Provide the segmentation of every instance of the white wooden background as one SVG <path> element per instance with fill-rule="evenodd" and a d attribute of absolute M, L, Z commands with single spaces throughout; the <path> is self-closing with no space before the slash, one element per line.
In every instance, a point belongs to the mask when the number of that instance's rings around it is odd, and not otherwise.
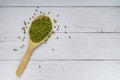
<path fill-rule="evenodd" d="M 63 0 L 65 1 L 57 0 L 0 0 L 0 80 L 119 80 L 120 78 L 120 22 L 120 1 L 118 0 Z M 55 15 L 59 14 L 60 16 L 58 19 L 58 23 L 56 24 L 61 26 L 59 31 L 53 30 L 57 32 L 56 33 L 52 35 L 50 39 L 48 40 L 47 44 L 43 44 L 36 49 L 33 54 L 30 60 L 26 69 L 21 77 L 16 77 L 15 72 L 27 48 L 28 43 L 27 39 L 23 42 L 16 38 L 20 35 L 20 36 L 23 36 L 21 29 L 22 26 L 23 28 L 23 21 L 26 20 L 26 21 L 34 14 L 36 7 L 36 6 L 40 6 L 39 11 L 48 12 L 50 11 L 51 13 L 49 16 L 53 19 L 57 17 Z M 17 47 L 18 48 L 21 44 L 25 44 L 26 45 L 24 49 L 20 50 L 20 49 L 16 52 L 15 53 L 12 49 Z M 64 29 L 64 27 L 66 24 L 68 28 Z M 69 34 L 71 37 L 71 39 L 68 38 Z M 54 48 L 55 50 L 53 51 L 50 49 Z M 67 34 L 64 34 L 65 31 L 67 31 Z M 57 36 L 59 36 L 59 39 L 56 39 Z M 41 66 L 40 68 L 38 67 Z"/>

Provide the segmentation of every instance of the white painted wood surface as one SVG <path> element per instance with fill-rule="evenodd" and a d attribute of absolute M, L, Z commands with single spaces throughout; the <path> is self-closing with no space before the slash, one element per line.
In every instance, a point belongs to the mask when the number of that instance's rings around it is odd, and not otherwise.
<path fill-rule="evenodd" d="M 0 80 L 41 80 L 78 80 L 119 80 L 120 68 L 120 49 L 119 51 L 120 45 L 120 6 L 120 0 L 92 0 L 94 1 L 86 0 L 64 0 L 63 2 L 60 0 L 54 0 L 50 1 L 50 0 L 45 1 L 39 0 L 12 0 L 0 0 L 0 56 Z M 24 73 L 21 77 L 17 77 L 15 74 L 16 69 L 26 50 L 28 42 L 26 38 L 24 42 L 23 42 L 16 37 L 20 36 L 24 36 L 21 30 L 22 27 L 24 26 L 23 21 L 29 21 L 29 18 L 33 16 L 34 12 L 35 12 L 36 6 L 40 6 L 36 16 L 40 13 L 40 11 L 47 13 L 49 12 L 52 14 L 48 15 L 53 19 L 57 19 L 58 23 L 53 25 L 60 25 L 60 30 L 53 29 L 56 33 L 52 35 L 45 45 L 45 42 L 35 50 L 26 69 Z M 15 48 L 20 48 L 20 45 L 22 45 L 25 44 L 25 48 L 19 49 L 16 53 L 11 49 Z M 58 13 L 60 17 L 55 17 Z M 63 28 L 66 24 L 67 28 Z M 71 35 L 71 39 L 67 38 Z M 67 34 L 64 33 L 67 31 Z M 59 37 L 59 39 L 55 38 Z M 54 49 L 54 51 L 51 50 Z M 41 66 L 41 68 L 38 67 Z"/>
<path fill-rule="evenodd" d="M 0 2 L 0 6 L 120 6 L 120 0 L 63 0 L 65 1 L 57 0 L 45 0 L 47 1 L 41 0 L 0 0 L 1 4 Z"/>
<path fill-rule="evenodd" d="M 24 73 L 21 77 L 17 77 L 14 73 L 17 68 L 19 61 L 0 61 L 0 72 L 1 70 L 0 76 L 0 80 L 49 80 L 67 80 L 97 80 L 119 80 L 120 78 L 119 73 L 120 75 L 120 62 L 118 61 L 113 62 L 109 61 L 30 61 Z M 38 67 L 41 66 L 41 68 Z"/>
<path fill-rule="evenodd" d="M 65 32 L 65 29 L 68 32 L 101 32 L 101 29 L 104 32 L 120 32 L 120 26 L 119 28 L 120 22 L 119 23 L 120 17 L 120 7 L 87 7 L 54 7 L 40 7 L 38 12 L 35 14 L 40 14 L 40 11 L 42 11 L 46 13 L 47 14 L 50 10 L 51 14 L 49 16 L 53 19 L 57 19 L 58 21 L 57 25 L 61 26 L 60 30 L 57 32 Z M 1 17 L 0 23 L 1 23 L 0 27 L 2 27 L 2 29 L 0 29 L 0 31 L 7 31 L 8 33 L 9 27 L 12 31 L 16 31 L 16 32 L 20 31 L 21 27 L 23 27 L 23 22 L 24 20 L 29 21 L 29 18 L 32 17 L 35 11 L 36 7 L 1 7 L 0 9 L 1 13 L 0 17 Z M 60 17 L 58 19 L 56 16 L 58 13 Z M 65 24 L 69 28 L 64 29 Z M 13 24 L 13 20 L 14 22 Z"/>

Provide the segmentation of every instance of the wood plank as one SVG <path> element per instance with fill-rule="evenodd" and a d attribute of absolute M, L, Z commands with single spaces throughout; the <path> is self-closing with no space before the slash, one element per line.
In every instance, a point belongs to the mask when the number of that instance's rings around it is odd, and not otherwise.
<path fill-rule="evenodd" d="M 21 77 L 17 77 L 15 74 L 15 72 L 19 63 L 19 61 L 0 61 L 0 80 L 20 80 L 38 80 L 62 80 L 89 80 L 87 79 L 94 80 L 119 80 L 120 78 L 119 73 L 120 75 L 120 62 L 118 61 L 112 61 L 114 62 L 106 61 L 91 61 L 93 62 L 87 61 L 66 61 L 68 62 L 62 61 L 30 61 L 24 73 Z M 41 66 L 41 68 L 38 67 Z"/>
<path fill-rule="evenodd" d="M 120 33 L 113 33 L 115 34 L 106 33 L 100 34 L 102 33 L 69 33 L 65 34 L 63 33 L 55 33 L 55 35 L 54 33 L 45 45 L 45 43 L 40 46 L 35 50 L 31 59 L 45 60 L 56 59 L 116 59 L 120 58 L 120 49 L 119 51 L 120 43 Z M 6 33 L 6 38 L 3 37 L 1 41 L 5 41 L 4 42 L 0 42 L 0 60 L 21 60 L 27 48 L 27 39 L 23 42 L 15 37 L 16 36 L 20 34 L 16 33 Z M 21 49 L 20 48 L 21 44 L 22 45 L 25 44 L 25 48 Z M 13 48 L 18 48 L 18 50 L 17 52 L 13 51 Z M 71 36 L 71 38 L 70 39 L 67 37 Z M 55 39 L 58 37 L 59 37 L 59 39 Z M 10 39 L 8 36 L 10 36 L 11 35 Z M 54 49 L 54 51 L 51 50 Z"/>
<path fill-rule="evenodd" d="M 36 8 L 34 7 L 0 7 L 0 12 L 1 10 L 0 17 L 0 28 L 1 26 L 0 33 L 4 32 L 2 31 L 10 32 L 8 31 L 12 32 L 14 31 L 19 32 L 24 25 L 23 24 L 24 19 L 27 22 L 32 22 L 28 19 L 30 18 L 34 15 L 34 11 L 36 14 L 36 16 L 40 14 L 40 11 L 44 12 L 48 15 L 53 19 L 55 19 L 59 22 L 58 23 L 53 25 L 56 26 L 60 26 L 60 29 L 57 31 L 55 28 L 54 31 L 59 32 L 66 32 L 64 31 L 71 32 L 120 32 L 120 14 L 120 7 L 87 7 L 78 7 L 74 8 L 64 7 L 40 7 L 38 10 L 38 12 L 36 12 L 35 11 Z M 64 27 L 66 24 L 67 28 L 65 29 Z M 51 12 L 51 14 L 48 14 L 48 12 Z M 58 13 L 60 17 L 57 17 Z"/>
<path fill-rule="evenodd" d="M 49 12 L 50 10 L 51 14 L 49 16 L 53 18 L 53 19 L 58 17 L 55 16 L 59 13 L 60 17 L 58 19 L 58 23 L 53 25 L 59 25 L 61 30 L 57 31 L 56 29 L 52 29 L 57 33 L 53 35 L 52 35 L 51 39 L 48 41 L 47 45 L 43 45 L 37 48 L 34 52 L 32 59 L 39 59 L 37 60 L 44 59 L 42 60 L 49 59 L 92 59 L 101 58 L 99 59 L 115 58 L 115 59 L 119 58 L 120 53 L 119 48 L 120 40 L 119 33 L 120 29 L 119 25 L 120 15 L 119 13 L 120 9 L 119 7 L 113 7 L 115 8 L 109 7 L 97 7 L 91 8 L 87 7 L 69 8 L 60 7 L 55 8 L 51 7 L 42 7 L 37 11 Z M 27 39 L 23 42 L 17 39 L 18 36 L 24 37 L 23 36 L 21 29 L 24 25 L 23 26 L 23 21 L 29 21 L 28 19 L 33 15 L 36 8 L 32 7 L 24 7 L 26 8 L 21 7 L 17 8 L 18 7 L 1 7 L 0 24 L 1 29 L 0 30 L 0 56 L 0 60 L 21 60 L 26 50 L 27 46 Z M 24 49 L 20 50 L 17 52 L 13 52 L 12 48 L 20 48 L 21 44 L 22 45 L 25 44 L 26 46 Z M 65 30 L 64 26 L 66 25 L 68 26 Z M 67 38 L 71 35 L 71 39 Z M 53 47 L 56 51 L 52 51 Z M 64 33 L 65 31 L 69 33 L 65 34 Z M 56 37 L 60 37 L 57 40 Z M 39 12 L 35 13 L 38 15 Z"/>
<path fill-rule="evenodd" d="M 103 0 L 105 1 L 101 0 L 91 0 L 93 1 L 89 0 L 63 0 L 65 1 L 57 0 L 46 0 L 48 1 L 40 0 L 0 0 L 0 6 L 120 6 L 120 1 L 118 0 Z"/>

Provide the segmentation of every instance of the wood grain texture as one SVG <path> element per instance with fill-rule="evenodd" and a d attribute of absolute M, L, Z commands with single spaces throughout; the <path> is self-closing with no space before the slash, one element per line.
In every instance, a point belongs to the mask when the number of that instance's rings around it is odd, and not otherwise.
<path fill-rule="evenodd" d="M 93 1 L 89 0 L 63 0 L 65 1 L 57 0 L 45 0 L 47 1 L 41 0 L 0 0 L 0 6 L 120 6 L 120 1 L 118 0 L 91 0 Z"/>
<path fill-rule="evenodd" d="M 28 19 L 32 17 L 33 17 L 34 13 L 36 13 L 36 16 L 41 14 L 40 13 L 41 11 L 46 13 L 48 16 L 48 12 L 51 12 L 49 16 L 53 19 L 55 19 L 59 22 L 58 23 L 54 25 L 56 25 L 60 26 L 60 29 L 57 31 L 55 28 L 54 31 L 59 32 L 66 32 L 64 31 L 71 32 L 120 32 L 120 26 L 119 28 L 120 22 L 120 7 L 115 8 L 111 7 L 96 7 L 92 8 L 86 7 L 70 8 L 64 7 L 66 8 L 60 7 L 40 7 L 38 10 L 38 12 L 35 12 L 36 7 L 29 7 L 25 8 L 21 7 L 17 8 L 15 7 L 5 8 L 7 7 L 4 7 L 0 8 L 1 13 L 0 14 L 0 28 L 1 26 L 0 32 L 2 33 L 4 31 L 8 32 L 10 28 L 11 33 L 13 31 L 19 32 L 22 27 L 24 26 L 23 23 L 24 19 L 27 22 L 32 22 Z M 65 29 L 64 27 L 65 25 L 69 27 Z M 57 17 L 58 14 L 61 17 Z"/>
<path fill-rule="evenodd" d="M 60 33 L 55 33 L 55 35 L 54 33 L 45 45 L 45 43 L 41 45 L 34 51 L 32 56 L 31 59 L 32 60 L 36 59 L 41 60 L 59 59 L 93 59 L 112 59 L 110 58 L 115 59 L 113 58 L 117 59 L 120 58 L 120 53 L 119 49 L 120 45 L 120 38 L 119 33 L 85 33 L 66 33 L 68 34 Z M 7 35 L 4 41 L 6 42 L 1 42 L 0 49 L 0 60 L 21 60 L 27 48 L 28 42 L 26 39 L 23 43 L 22 41 L 18 39 L 13 36 L 13 37 L 7 39 Z M 20 50 L 20 46 L 23 44 L 25 44 L 25 48 L 21 49 Z M 16 52 L 12 50 L 14 48 L 18 48 L 18 51 Z M 18 35 L 20 34 L 14 33 L 10 35 Z M 71 39 L 68 38 L 69 34 L 71 37 Z M 56 39 L 56 37 L 59 37 L 59 39 Z M 54 51 L 51 50 L 54 49 Z M 10 34 L 9 32 L 8 34 Z M 12 41 L 9 41 L 10 40 Z"/>
<path fill-rule="evenodd" d="M 90 79 L 91 80 L 119 80 L 120 76 L 119 77 L 120 71 L 120 62 L 118 61 L 113 62 L 109 61 L 78 61 L 30 61 L 24 73 L 21 77 L 17 77 L 15 74 L 15 71 L 17 67 L 19 62 L 17 61 L 0 61 L 0 80 L 31 80 L 48 80 L 59 80 L 63 79 L 64 80 L 86 80 Z M 39 67 L 40 65 L 40 69 Z"/>
<path fill-rule="evenodd" d="M 62 59 L 116 59 L 120 58 L 120 53 L 119 49 L 120 45 L 120 32 L 120 26 L 119 28 L 120 23 L 119 22 L 120 18 L 120 14 L 119 13 L 120 9 L 118 6 L 117 8 L 105 7 L 85 8 L 87 7 L 81 8 L 82 7 L 76 8 L 67 8 L 59 7 L 61 8 L 55 7 L 54 8 L 48 7 L 41 7 L 36 14 L 39 15 L 39 12 L 42 11 L 46 13 L 47 14 L 50 10 L 51 14 L 49 16 L 53 19 L 57 19 L 58 23 L 54 25 L 58 25 L 61 27 L 60 28 L 57 32 L 56 28 L 53 29 L 56 33 L 51 36 L 46 45 L 44 44 L 43 44 L 37 48 L 34 52 L 32 57 L 31 60 L 35 60 L 35 59 L 39 60 Z M 36 8 L 32 7 L 22 8 L 24 7 L 15 8 L 17 7 L 11 7 L 9 8 L 4 7 L 0 8 L 1 13 L 0 18 L 1 16 L 0 23 L 0 28 L 1 26 L 0 33 L 0 60 L 21 60 L 27 48 L 28 43 L 27 36 L 25 42 L 23 42 L 16 37 L 20 36 L 22 37 L 24 36 L 22 33 L 21 29 L 24 25 L 23 24 L 24 19 L 26 21 L 32 22 L 28 20 L 34 13 Z M 22 45 L 25 44 L 25 48 L 24 49 L 20 49 L 21 44 Z M 14 48 L 18 48 L 18 52 L 14 52 L 12 49 Z M 55 17 L 58 13 L 60 17 Z M 63 28 L 66 24 L 67 28 Z M 69 36 L 71 36 L 71 39 L 69 39 Z M 56 49 L 53 52 L 52 49 Z M 55 38 L 59 37 L 59 39 Z M 64 33 L 67 32 L 67 34 Z"/>
<path fill-rule="evenodd" d="M 42 0 L 0 0 L 0 80 L 119 80 L 120 68 L 120 49 L 119 51 L 120 45 L 120 18 L 120 0 L 63 0 L 65 1 L 57 0 L 46 0 L 48 1 Z M 40 14 L 40 11 L 45 12 L 47 15 L 49 11 L 50 12 L 49 16 L 53 19 L 57 19 L 58 23 L 54 25 L 60 26 L 60 30 L 52 29 L 56 32 L 50 38 L 47 42 L 47 44 L 44 43 L 35 50 L 22 77 L 17 77 L 15 74 L 16 70 L 23 56 L 26 51 L 28 43 L 28 39 L 27 38 L 28 34 L 24 35 L 20 29 L 24 26 L 23 21 L 32 22 L 28 19 L 33 16 L 37 5 L 40 7 L 38 11 L 36 16 Z M 26 36 L 25 42 L 18 39 L 18 36 Z M 25 43 L 25 48 L 21 49 L 19 47 Z M 18 51 L 16 52 L 13 51 L 13 48 L 18 48 Z M 57 14 L 59 14 L 59 18 L 56 17 Z M 66 29 L 64 28 L 65 24 L 67 27 Z M 69 35 L 71 38 L 69 39 Z M 59 37 L 59 39 L 55 38 Z M 67 32 L 67 34 L 64 33 Z"/>

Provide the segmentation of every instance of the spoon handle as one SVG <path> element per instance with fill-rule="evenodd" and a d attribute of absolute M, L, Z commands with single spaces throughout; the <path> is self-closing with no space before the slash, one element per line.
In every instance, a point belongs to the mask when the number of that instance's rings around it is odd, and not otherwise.
<path fill-rule="evenodd" d="M 34 49 L 34 47 L 33 46 L 29 44 L 28 48 L 21 62 L 18 67 L 17 72 L 16 70 L 16 75 L 19 76 L 22 74 L 29 60 Z"/>

